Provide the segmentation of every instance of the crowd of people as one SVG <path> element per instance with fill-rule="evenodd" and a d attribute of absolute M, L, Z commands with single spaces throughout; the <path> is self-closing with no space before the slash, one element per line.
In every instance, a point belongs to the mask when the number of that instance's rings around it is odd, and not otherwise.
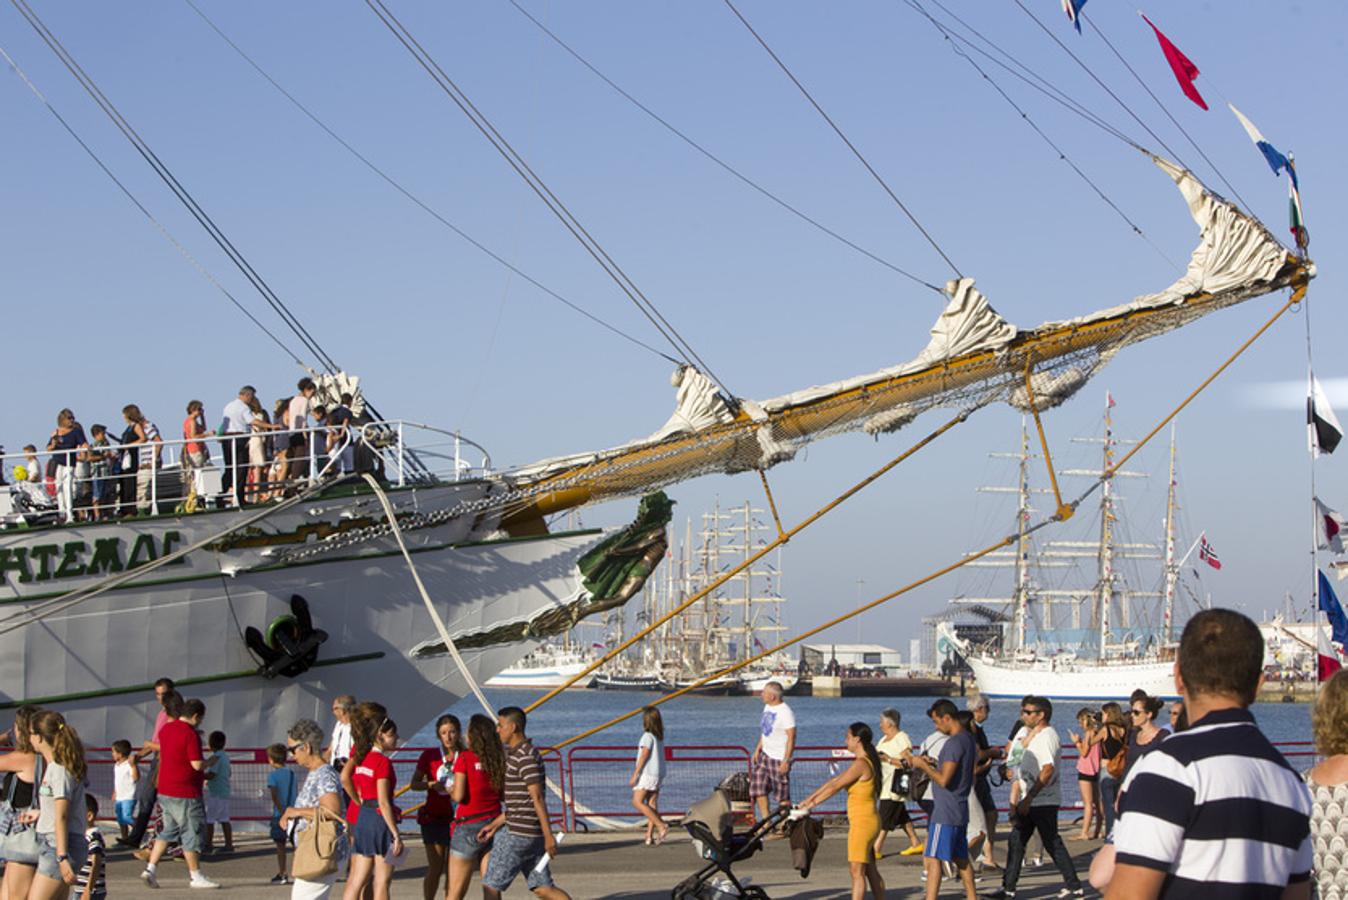
<path fill-rule="evenodd" d="M 133 403 L 122 408 L 118 427 L 95 423 L 86 431 L 71 409 L 62 409 L 45 447 L 45 462 L 34 443 L 23 446 L 24 459 L 11 467 L 8 478 L 29 504 L 54 505 L 67 520 L 93 521 L 156 512 L 156 502 L 195 511 L 201 491 L 200 474 L 211 466 L 207 441 L 218 442 L 222 463 L 220 504 L 240 506 L 279 499 L 298 484 L 331 467 L 333 471 L 354 472 L 359 464 L 351 432 L 369 420 L 352 412 L 353 396 L 344 393 L 331 409 L 316 401 L 318 389 L 312 378 L 300 378 L 294 394 L 277 400 L 269 412 L 252 385 L 246 385 L 224 406 L 217 427 L 208 429 L 204 404 L 198 399 L 187 403 L 177 453 L 181 490 L 162 497 L 155 483 L 167 464 L 163 432 Z"/>
<path fill-rule="evenodd" d="M 1127 702 L 1078 709 L 1067 737 L 1077 750 L 1076 774 L 1082 800 L 1080 839 L 1104 838 L 1090 865 L 1089 882 L 1107 898 L 1185 897 L 1200 894 L 1283 898 L 1348 896 L 1348 866 L 1344 865 L 1348 799 L 1348 670 L 1324 684 L 1313 715 L 1317 765 L 1300 776 L 1260 730 L 1250 712 L 1260 683 L 1263 643 L 1256 625 L 1238 612 L 1216 609 L 1194 615 L 1184 630 L 1175 667 L 1179 702 L 1170 705 L 1137 690 Z M 1004 744 L 986 734 L 989 704 L 975 695 L 961 708 L 944 698 L 927 709 L 932 732 L 915 747 L 896 709 L 880 713 L 878 735 L 864 722 L 852 722 L 841 736 L 851 761 L 797 804 L 783 837 L 834 794 L 846 792 L 848 866 L 853 900 L 886 896 L 879 866 L 888 832 L 903 829 L 909 842 L 900 855 L 923 854 L 926 897 L 935 899 L 944 879 L 956 879 L 966 900 L 975 900 L 978 881 L 1000 871 L 1000 882 L 982 896 L 1015 897 L 1028 854 L 1046 854 L 1062 879 L 1060 898 L 1087 895 L 1059 828 L 1064 806 L 1062 744 L 1051 699 L 1029 694 Z M 345 876 L 344 900 L 389 898 L 395 869 L 406 856 L 392 755 L 399 747 L 398 727 L 381 703 L 344 696 L 334 699 L 332 733 L 302 718 L 269 750 L 270 835 L 277 853 L 273 885 L 289 885 L 292 898 L 327 898 Z M 558 851 L 549 818 L 542 758 L 527 736 L 525 711 L 509 706 L 492 717 L 443 715 L 435 724 L 436 745 L 419 756 L 408 787 L 426 796 L 415 812 L 426 860 L 422 897 L 463 900 L 476 875 L 485 898 L 497 898 L 519 877 L 544 900 L 566 900 L 547 863 Z M 126 739 L 111 743 L 118 842 L 144 859 L 144 885 L 157 889 L 165 857 L 181 856 L 192 888 L 217 887 L 202 871 L 202 858 L 234 849 L 230 820 L 231 770 L 224 732 L 200 733 L 206 705 L 183 697 L 167 677 L 154 685 L 160 709 L 152 734 L 137 749 Z M 0 755 L 4 784 L 0 815 L 3 898 L 105 897 L 103 866 L 107 858 L 80 738 L 59 713 L 25 705 L 16 711 L 10 752 Z M 790 804 L 798 722 L 778 683 L 767 684 L 746 793 L 761 820 Z M 630 780 L 633 808 L 645 821 L 645 844 L 663 842 L 670 828 L 657 809 L 666 774 L 665 729 L 658 709 L 646 707 Z M 994 777 L 1009 783 L 1011 808 L 1004 861 L 997 864 Z M 920 838 L 909 803 L 925 815 L 925 835 Z"/>

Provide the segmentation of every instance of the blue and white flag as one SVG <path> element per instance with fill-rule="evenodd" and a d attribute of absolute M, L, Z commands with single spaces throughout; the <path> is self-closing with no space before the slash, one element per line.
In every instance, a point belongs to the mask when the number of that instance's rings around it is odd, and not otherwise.
<path fill-rule="evenodd" d="M 1263 155 L 1276 176 L 1285 169 L 1291 179 L 1294 186 L 1298 186 L 1296 173 L 1288 158 L 1267 141 L 1257 127 L 1233 105 L 1228 103 L 1229 107 L 1240 122 L 1253 142 Z"/>
<path fill-rule="evenodd" d="M 1079 35 L 1081 32 L 1081 26 L 1079 16 L 1082 9 L 1088 0 L 1062 0 L 1062 7 L 1069 20 Z"/>

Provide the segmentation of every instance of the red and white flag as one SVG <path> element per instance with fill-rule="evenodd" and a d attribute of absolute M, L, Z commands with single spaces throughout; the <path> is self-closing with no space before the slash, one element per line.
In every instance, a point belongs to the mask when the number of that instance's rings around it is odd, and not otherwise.
<path fill-rule="evenodd" d="M 1318 521 L 1320 525 L 1319 548 L 1331 550 L 1334 554 L 1345 554 L 1345 547 L 1343 541 L 1343 533 L 1348 524 L 1340 514 L 1327 506 L 1317 498 L 1314 498 Z"/>
<path fill-rule="evenodd" d="M 1213 548 L 1208 542 L 1205 535 L 1200 536 L 1199 558 L 1213 568 L 1220 571 L 1222 564 L 1217 554 Z"/>

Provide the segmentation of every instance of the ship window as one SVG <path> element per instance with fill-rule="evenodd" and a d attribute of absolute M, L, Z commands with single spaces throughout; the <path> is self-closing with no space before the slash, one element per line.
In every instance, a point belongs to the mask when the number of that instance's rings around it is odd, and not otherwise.
<path fill-rule="evenodd" d="M 877 665 L 881 664 L 882 660 L 881 654 L 877 652 L 863 652 L 863 664 L 870 665 Z"/>

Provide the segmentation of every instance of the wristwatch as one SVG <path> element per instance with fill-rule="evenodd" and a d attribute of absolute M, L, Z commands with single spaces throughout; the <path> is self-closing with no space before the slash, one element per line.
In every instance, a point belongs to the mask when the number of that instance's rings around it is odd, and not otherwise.
<path fill-rule="evenodd" d="M 56 857 L 57 863 L 65 862 L 69 861 L 69 855 L 65 854 L 61 854 Z"/>

